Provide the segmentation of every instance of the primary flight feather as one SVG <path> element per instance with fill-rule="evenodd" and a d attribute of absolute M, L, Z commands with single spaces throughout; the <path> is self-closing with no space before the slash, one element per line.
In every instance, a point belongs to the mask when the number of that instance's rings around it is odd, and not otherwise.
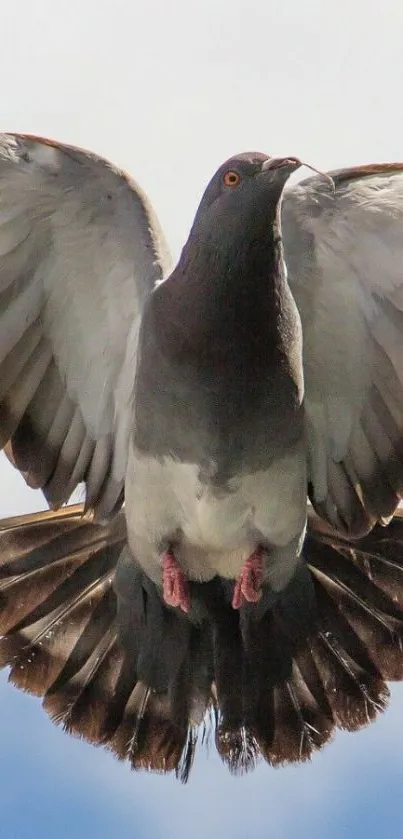
<path fill-rule="evenodd" d="M 296 157 L 272 158 L 256 153 L 238 155 L 221 166 L 207 187 L 177 265 L 172 269 L 163 236 L 150 204 L 138 186 L 110 164 L 89 153 L 28 135 L 0 136 L 0 443 L 30 486 L 41 488 L 55 512 L 2 521 L 0 530 L 0 664 L 11 664 L 11 679 L 21 687 L 42 696 L 51 715 L 65 727 L 128 758 L 133 766 L 189 774 L 198 728 L 210 707 L 216 710 L 216 745 L 232 770 L 250 767 L 260 753 L 271 763 L 304 759 L 328 740 L 336 726 L 355 730 L 386 705 L 386 680 L 402 678 L 403 582 L 403 526 L 398 517 L 384 530 L 398 507 L 402 491 L 403 353 L 402 286 L 403 164 L 364 167 L 332 173 L 333 184 L 318 175 L 284 191 L 287 178 L 302 165 Z M 86 509 L 62 508 L 80 482 L 86 483 Z"/>

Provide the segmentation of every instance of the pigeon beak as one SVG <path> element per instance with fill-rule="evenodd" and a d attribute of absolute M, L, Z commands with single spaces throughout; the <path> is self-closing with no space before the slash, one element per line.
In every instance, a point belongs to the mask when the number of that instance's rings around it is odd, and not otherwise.
<path fill-rule="evenodd" d="M 298 158 L 292 157 L 275 157 L 267 159 L 262 165 L 261 170 L 262 174 L 263 173 L 280 169 L 284 169 L 288 173 L 295 171 L 303 164 Z"/>
<path fill-rule="evenodd" d="M 286 178 L 299 168 L 303 166 L 309 169 L 329 183 L 329 184 L 334 194 L 335 192 L 335 185 L 331 176 L 324 172 L 294 157 L 280 158 L 274 157 L 272 158 L 268 158 L 262 165 L 260 172 L 261 174 L 282 169 Z"/>

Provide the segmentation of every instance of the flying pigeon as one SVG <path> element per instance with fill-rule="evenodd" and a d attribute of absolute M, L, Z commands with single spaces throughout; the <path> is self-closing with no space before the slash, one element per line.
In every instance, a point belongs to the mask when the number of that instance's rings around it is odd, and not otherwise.
<path fill-rule="evenodd" d="M 92 153 L 28 135 L 4 134 L 0 136 L 0 445 L 31 487 L 42 489 L 51 510 L 0 521 L 0 666 L 10 665 L 12 683 L 43 698 L 46 711 L 68 731 L 105 745 L 134 766 L 188 777 L 200 732 L 212 719 L 217 749 L 232 772 L 250 769 L 262 755 L 272 765 L 307 759 L 327 742 L 336 728 L 354 730 L 370 722 L 387 703 L 386 680 L 403 679 L 403 522 L 397 509 L 403 492 L 403 164 L 364 166 L 311 177 L 289 188 L 285 182 L 302 165 L 297 158 L 248 153 L 231 158 L 219 168 L 205 191 L 177 265 L 172 267 L 160 226 L 145 193 L 121 171 Z M 79 484 L 85 484 L 85 505 L 66 505 Z"/>

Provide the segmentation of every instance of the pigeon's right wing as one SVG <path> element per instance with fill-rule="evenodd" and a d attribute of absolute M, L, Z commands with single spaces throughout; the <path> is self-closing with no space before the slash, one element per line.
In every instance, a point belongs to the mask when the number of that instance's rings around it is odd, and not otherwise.
<path fill-rule="evenodd" d="M 49 502 L 57 507 L 67 500 L 78 483 L 85 481 L 87 505 L 96 507 L 100 514 L 109 515 L 121 497 L 126 464 L 127 432 L 131 415 L 130 401 L 134 379 L 138 323 L 144 300 L 167 269 L 168 259 L 159 225 L 146 198 L 137 185 L 111 164 L 85 151 L 30 136 L 0 134 L 0 444 L 31 485 L 42 488 Z"/>
<path fill-rule="evenodd" d="M 365 533 L 376 521 L 388 519 L 396 509 L 403 491 L 403 164 L 360 167 L 332 173 L 334 189 L 321 177 L 310 178 L 285 192 L 282 211 L 284 246 L 290 286 L 300 313 L 303 332 L 303 355 L 310 466 L 311 499 L 317 511 L 338 530 L 353 534 Z"/>

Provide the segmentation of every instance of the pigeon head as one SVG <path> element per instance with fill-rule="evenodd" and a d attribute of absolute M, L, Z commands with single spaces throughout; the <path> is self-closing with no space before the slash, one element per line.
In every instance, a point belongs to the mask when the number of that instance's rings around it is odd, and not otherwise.
<path fill-rule="evenodd" d="M 231 241 L 241 235 L 244 242 L 249 236 L 259 237 L 270 222 L 277 222 L 279 206 L 283 188 L 289 176 L 301 166 L 300 160 L 292 157 L 272 158 L 257 152 L 250 152 L 237 155 L 226 161 L 217 171 L 206 188 L 195 217 L 190 236 L 192 240 L 214 241 L 218 239 L 222 245 L 226 236 Z"/>
<path fill-rule="evenodd" d="M 267 370 L 282 351 L 287 336 L 300 335 L 295 305 L 287 284 L 281 241 L 279 212 L 282 192 L 287 179 L 301 164 L 298 159 L 289 157 L 275 158 L 253 152 L 232 157 L 219 168 L 205 190 L 187 241 L 177 264 L 169 277 L 155 289 L 142 325 L 142 358 L 151 359 L 155 352 L 157 360 L 151 363 L 158 379 L 164 366 L 163 383 L 155 381 L 154 390 L 164 390 L 177 395 L 181 386 L 183 391 L 182 402 L 195 405 L 200 402 L 200 415 L 205 414 L 204 401 L 222 400 L 224 414 L 230 412 L 229 404 L 233 397 L 234 412 L 240 414 L 243 409 L 239 404 L 248 387 L 249 410 L 254 398 L 263 401 L 262 390 L 267 391 Z M 221 393 L 212 396 L 217 383 L 226 380 L 225 398 Z M 144 390 L 150 389 L 150 363 L 147 362 Z M 261 368 L 263 386 L 259 389 L 254 386 Z M 148 418 L 142 423 L 146 434 L 152 426 Z M 138 394 L 141 380 L 139 363 L 137 374 Z M 243 391 L 238 387 L 242 370 Z M 135 422 L 140 427 L 139 414 Z M 170 375 L 172 384 L 166 386 Z M 288 326 L 282 332 L 286 319 Z"/>
<path fill-rule="evenodd" d="M 207 359 L 206 365 L 213 364 L 212 355 L 225 358 L 235 345 L 244 360 L 252 345 L 251 334 L 255 335 L 257 344 L 261 344 L 262 335 L 267 346 L 268 323 L 274 337 L 277 333 L 277 302 L 287 294 L 280 230 L 280 215 L 281 197 L 287 178 L 303 164 L 295 157 L 271 158 L 256 151 L 233 156 L 221 165 L 206 188 L 195 216 L 192 228 L 177 265 L 168 279 L 160 285 L 153 297 L 151 308 L 155 322 L 152 330 L 164 346 L 164 354 L 189 355 L 191 346 L 195 357 Z"/>

